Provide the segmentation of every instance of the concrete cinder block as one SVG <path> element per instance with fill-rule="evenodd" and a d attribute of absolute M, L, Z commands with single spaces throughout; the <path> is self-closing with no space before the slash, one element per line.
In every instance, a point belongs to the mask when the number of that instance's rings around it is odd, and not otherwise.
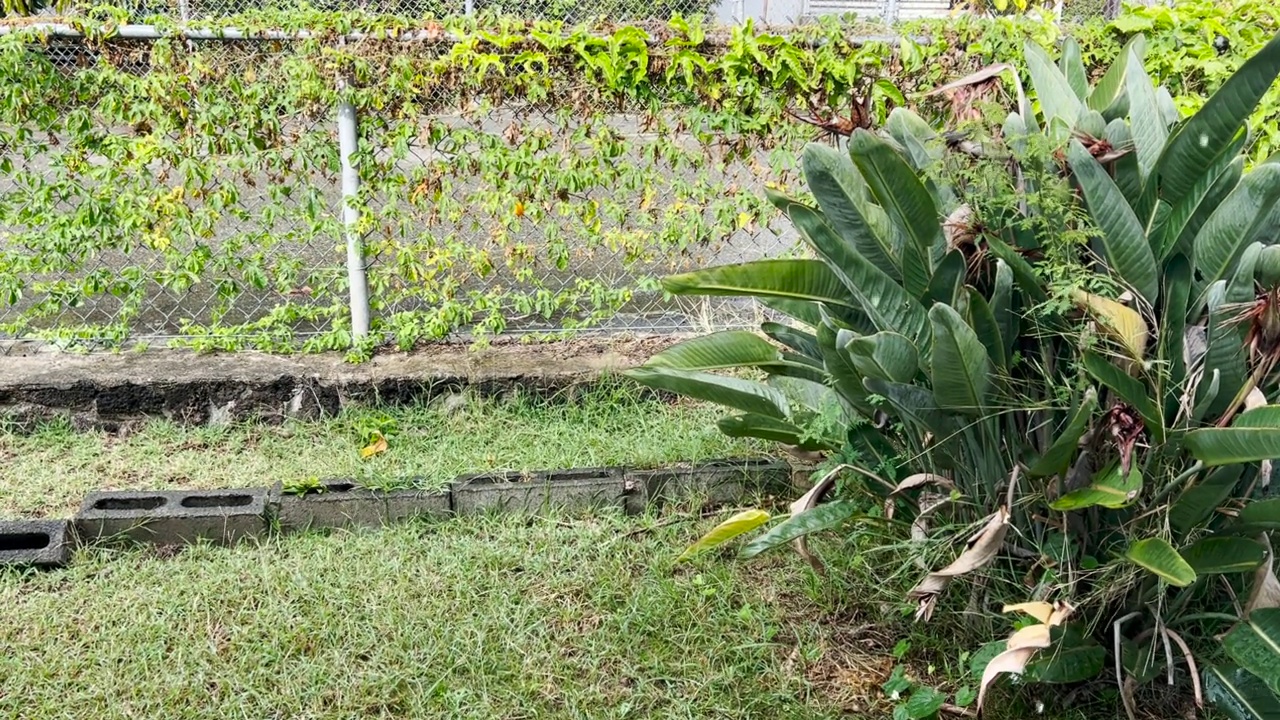
<path fill-rule="evenodd" d="M 222 544 L 231 544 L 246 538 L 264 536 L 268 530 L 267 513 L 268 491 L 264 488 L 239 488 L 201 491 L 94 492 L 86 497 L 75 521 L 80 537 L 89 543 L 123 536 L 141 542 L 165 545 L 190 544 L 200 539 Z"/>
<path fill-rule="evenodd" d="M 756 493 L 784 492 L 791 487 L 792 469 L 787 462 L 779 460 L 753 459 L 749 460 L 717 460 L 690 466 L 628 471 L 625 478 L 628 494 L 627 511 L 632 514 L 642 513 L 647 507 L 698 500 L 713 505 L 723 505 L 741 502 Z"/>
<path fill-rule="evenodd" d="M 584 468 L 561 471 L 522 473 L 515 472 L 462 476 L 452 485 L 453 507 L 458 514 L 489 512 L 512 512 L 535 513 L 552 507 L 574 511 L 604 507 L 625 509 L 627 501 L 622 470 L 618 468 Z"/>
<path fill-rule="evenodd" d="M 430 491 L 408 490 L 386 492 L 363 488 L 352 479 L 336 478 L 321 481 L 323 490 L 301 494 L 284 493 L 278 483 L 271 493 L 278 504 L 277 518 L 280 530 L 288 532 L 310 529 L 333 528 L 373 528 L 419 516 L 445 516 L 451 512 L 451 497 L 447 491 Z"/>
<path fill-rule="evenodd" d="M 69 520 L 7 520 L 0 522 L 0 565 L 56 567 L 66 565 L 69 560 L 73 542 Z"/>

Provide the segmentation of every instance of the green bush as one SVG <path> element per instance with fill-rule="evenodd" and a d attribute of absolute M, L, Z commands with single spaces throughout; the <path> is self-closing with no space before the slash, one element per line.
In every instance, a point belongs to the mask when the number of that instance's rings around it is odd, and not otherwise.
<path fill-rule="evenodd" d="M 919 620 L 929 620 L 951 584 L 971 575 L 1000 576 L 1014 570 L 1037 589 L 1029 601 L 1006 609 L 1030 617 L 987 664 L 977 696 L 979 711 L 990 683 L 1010 672 L 1053 683 L 1081 682 L 1121 666 L 1126 709 L 1131 712 L 1133 685 L 1147 682 L 1175 661 L 1204 668 L 1206 694 L 1232 717 L 1268 718 L 1280 707 L 1280 589 L 1272 569 L 1268 533 L 1280 526 L 1280 500 L 1259 498 L 1280 448 L 1280 373 L 1280 163 L 1264 162 L 1245 172 L 1246 123 L 1280 72 L 1279 34 L 1226 80 L 1195 116 L 1183 120 L 1166 90 L 1153 84 L 1142 67 L 1142 37 L 1132 39 L 1113 66 L 1090 85 L 1079 45 L 1069 40 L 1056 63 L 1035 43 L 1026 43 L 1024 61 L 1040 112 L 1022 97 L 994 133 L 944 141 L 919 116 L 897 109 L 880 135 L 861 129 L 850 136 L 847 155 L 816 144 L 805 148 L 802 165 L 814 206 L 775 192 L 769 197 L 802 235 L 814 257 L 730 265 L 667 277 L 662 284 L 672 294 L 752 295 L 793 321 L 761 326 L 769 340 L 747 332 L 717 333 L 678 344 L 629 374 L 644 384 L 725 405 L 736 412 L 719 423 L 728 435 L 764 438 L 844 460 L 793 507 L 793 514 L 747 546 L 749 556 L 857 518 L 859 503 L 816 504 L 843 470 L 854 468 L 889 516 L 915 509 L 900 529 L 917 538 L 942 519 L 958 554 L 905 592 Z M 1221 582 L 1250 598 L 1234 613 L 1223 613 Z M 765 518 L 752 515 L 711 533 L 718 543 Z M 766 383 L 742 377 L 743 371 L 768 375 Z M 1228 630 L 1218 648 L 1213 631 Z"/>

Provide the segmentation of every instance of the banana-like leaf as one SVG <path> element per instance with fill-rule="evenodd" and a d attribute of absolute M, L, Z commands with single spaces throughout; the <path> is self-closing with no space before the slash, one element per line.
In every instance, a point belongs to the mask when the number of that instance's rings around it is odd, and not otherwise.
<path fill-rule="evenodd" d="M 1171 585 L 1184 588 L 1196 580 L 1196 574 L 1193 569 L 1165 539 L 1156 537 L 1136 541 L 1130 546 L 1125 555 L 1128 560 L 1154 574 Z"/>
<path fill-rule="evenodd" d="M 1249 173 L 1208 218 L 1194 240 L 1194 256 L 1197 270 L 1201 278 L 1199 287 L 1203 288 L 1220 279 L 1225 279 L 1251 238 L 1257 225 L 1263 222 L 1280 197 L 1280 164 L 1264 163 Z"/>
<path fill-rule="evenodd" d="M 1202 379 L 1196 389 L 1197 398 L 1191 413 L 1192 424 L 1199 424 L 1208 413 L 1210 406 L 1217 402 L 1221 386 L 1221 371 L 1214 368 L 1208 376 L 1208 383 Z"/>
<path fill-rule="evenodd" d="M 982 414 L 991 383 L 991 365 L 986 349 L 977 336 L 953 308 L 938 303 L 930 309 L 929 316 L 933 330 L 934 344 L 931 367 L 934 395 L 941 407 L 969 414 Z"/>
<path fill-rule="evenodd" d="M 1240 465 L 1218 467 L 1208 474 L 1205 479 L 1183 492 L 1170 509 L 1168 517 L 1171 527 L 1180 534 L 1185 534 L 1207 518 L 1230 496 L 1238 483 L 1244 468 Z"/>
<path fill-rule="evenodd" d="M 688 371 L 669 368 L 643 367 L 626 371 L 624 375 L 644 385 L 690 397 L 727 406 L 748 413 L 753 413 L 784 420 L 789 418 L 790 412 L 787 400 L 779 391 L 757 382 L 694 371 Z"/>
<path fill-rule="evenodd" d="M 1144 36 L 1140 34 L 1132 37 L 1121 50 L 1112 64 L 1095 85 L 1087 100 L 1087 107 L 1105 114 L 1108 109 L 1114 106 L 1119 98 L 1124 97 L 1125 81 L 1129 62 L 1134 54 L 1141 61 L 1145 54 L 1146 44 Z"/>
<path fill-rule="evenodd" d="M 1006 342 L 1003 338 L 992 307 L 976 288 L 966 285 L 965 290 L 968 297 L 968 302 L 964 317 L 986 349 L 994 367 L 1004 369 L 1008 367 L 1009 358 L 1007 357 Z"/>
<path fill-rule="evenodd" d="M 913 424 L 943 442 L 956 431 L 956 422 L 940 409 L 934 394 L 919 386 L 884 381 L 876 378 L 866 378 L 863 383 L 867 391 L 885 398 L 900 419 Z"/>
<path fill-rule="evenodd" d="M 1277 36 L 1244 63 L 1174 135 L 1170 140 L 1157 165 L 1162 196 L 1173 205 L 1189 191 L 1199 176 L 1232 140 L 1280 73 L 1280 36 Z"/>
<path fill-rule="evenodd" d="M 822 322 L 822 310 L 823 306 L 816 302 L 772 297 L 760 298 L 760 303 L 771 309 L 786 315 L 804 324 L 814 328 Z"/>
<path fill-rule="evenodd" d="M 1178 255 L 1166 263 L 1164 275 L 1162 327 L 1159 339 L 1158 359 L 1167 369 L 1167 381 L 1164 412 L 1166 423 L 1172 427 L 1181 405 L 1181 396 L 1186 378 L 1186 367 L 1184 349 L 1185 324 L 1191 289 L 1192 273 L 1190 262 L 1186 257 Z"/>
<path fill-rule="evenodd" d="M 912 166 L 917 172 L 925 170 L 942 158 L 942 148 L 937 145 L 938 134 L 922 117 L 904 107 L 895 107 L 890 113 L 884 127 L 889 133 L 907 152 L 907 156 Z"/>
<path fill-rule="evenodd" d="M 1241 413 L 1229 428 L 1212 427 L 1196 429 L 1186 434 L 1183 441 L 1189 452 L 1200 462 L 1209 467 L 1238 463 L 1250 463 L 1280 458 L 1280 405 L 1270 405 Z"/>
<path fill-rule="evenodd" d="M 865 181 L 848 156 L 827 145 L 811 143 L 803 150 L 802 161 L 805 179 L 823 214 L 842 240 L 895 280 L 901 280 L 901 260 L 892 239 L 877 229 L 869 217 L 868 206 L 873 202 Z M 788 208 L 783 211 L 790 215 Z"/>
<path fill-rule="evenodd" d="M 1167 141 L 1168 131 L 1151 80 L 1143 68 L 1141 61 L 1131 50 L 1126 76 L 1126 87 L 1129 99 L 1130 118 L 1136 155 L 1142 179 L 1145 184 L 1154 170 Z"/>
<path fill-rule="evenodd" d="M 1104 332 L 1124 349 L 1129 357 L 1139 362 L 1145 358 L 1145 350 L 1149 335 L 1146 323 L 1138 312 L 1116 301 L 1077 289 L 1071 292 L 1072 301 L 1080 308 L 1088 313 L 1099 325 Z"/>
<path fill-rule="evenodd" d="M 1193 249 L 1194 239 L 1210 216 L 1239 183 L 1243 170 L 1244 158 L 1240 153 L 1247 135 L 1242 132 L 1216 161 L 1203 171 L 1187 193 L 1176 203 L 1169 205 L 1170 211 L 1153 227 L 1150 237 L 1152 247 L 1158 261 L 1162 261 L 1178 250 L 1189 256 Z"/>
<path fill-rule="evenodd" d="M 1013 274 L 1008 264 L 997 258 L 995 279 L 990 304 L 1004 344 L 1004 354 L 1006 358 L 1012 357 L 1014 343 L 1020 332 L 1020 321 L 1013 292 Z"/>
<path fill-rule="evenodd" d="M 990 252 L 1009 267 L 1018 288 L 1028 297 L 1032 306 L 1046 301 L 1048 297 L 1035 271 L 1027 260 L 1013 248 L 998 238 L 988 236 L 987 245 Z"/>
<path fill-rule="evenodd" d="M 1225 281 L 1219 281 L 1209 288 L 1205 295 L 1209 313 L 1206 338 L 1207 344 L 1201 363 L 1203 377 L 1212 377 L 1213 381 L 1207 389 L 1202 379 L 1196 398 L 1196 420 L 1206 417 L 1217 418 L 1227 409 L 1238 389 L 1242 387 L 1247 373 L 1246 343 L 1248 326 L 1235 320 L 1237 310 L 1233 309 L 1233 303 L 1244 301 L 1239 295 L 1233 301 Z M 1219 391 L 1211 398 L 1209 390 Z M 1241 288 L 1237 284 L 1236 293 Z"/>
<path fill-rule="evenodd" d="M 919 298 L 925 295 L 934 266 L 935 254 L 941 255 L 942 231 L 937 208 L 927 189 L 907 163 L 883 140 L 865 130 L 857 130 L 849 139 L 850 156 L 866 181 L 875 200 L 887 213 L 893 226 L 899 229 L 903 239 L 901 254 L 903 287 L 910 296 Z"/>
<path fill-rule="evenodd" d="M 858 513 L 857 504 L 846 501 L 837 501 L 817 506 L 788 518 L 745 546 L 740 555 L 745 558 L 754 557 L 764 552 L 787 544 L 798 538 L 817 532 L 837 527 Z"/>
<path fill-rule="evenodd" d="M 893 332 L 883 332 L 868 336 L 855 338 L 846 346 L 853 364 L 863 377 L 872 377 L 899 383 L 908 383 L 917 375 L 919 364 L 919 358 L 916 349 L 906 337 Z"/>
<path fill-rule="evenodd" d="M 840 443 L 836 441 L 811 437 L 808 432 L 792 423 L 784 420 L 757 414 L 743 414 L 720 419 L 717 423 L 718 429 L 727 436 L 738 438 L 757 438 L 793 446 L 810 451 L 832 451 L 838 449 Z"/>
<path fill-rule="evenodd" d="M 1164 436 L 1163 418 L 1156 404 L 1148 394 L 1146 386 L 1139 380 L 1132 377 L 1104 358 L 1086 350 L 1082 356 L 1083 366 L 1094 378 L 1114 392 L 1120 399 L 1137 410 L 1153 440 L 1158 443 L 1163 442 Z"/>
<path fill-rule="evenodd" d="M 1024 53 L 1027 69 L 1041 106 L 1046 125 L 1052 127 L 1053 119 L 1060 119 L 1067 129 L 1074 127 L 1084 105 L 1073 91 L 1068 80 L 1053 63 L 1043 48 L 1029 39 L 1025 44 Z"/>
<path fill-rule="evenodd" d="M 945 254 L 932 275 L 926 295 L 930 301 L 950 304 L 954 302 L 964 279 L 965 271 L 965 261 L 962 253 L 956 249 Z"/>
<path fill-rule="evenodd" d="M 1260 678 L 1245 670 L 1234 666 L 1211 666 L 1205 670 L 1203 676 L 1206 698 L 1232 720 L 1280 720 L 1280 701 Z"/>
<path fill-rule="evenodd" d="M 836 331 L 826 324 L 818 328 L 817 332 L 820 349 L 823 355 L 824 367 L 833 388 L 846 402 L 867 416 L 874 415 L 874 409 L 866 400 L 867 392 L 863 384 L 863 376 L 854 365 L 846 347 L 855 335 L 846 331 Z"/>
<path fill-rule="evenodd" d="M 650 367 L 666 367 L 687 370 L 708 370 L 752 366 L 780 361 L 778 348 L 752 332 L 731 330 L 718 332 L 684 341 L 653 356 L 644 365 Z"/>
<path fill-rule="evenodd" d="M 819 213 L 797 205 L 791 209 L 791 219 L 801 233 L 830 260 L 830 270 L 838 273 L 848 292 L 853 294 L 861 311 L 866 313 L 877 329 L 898 332 L 909 338 L 921 353 L 927 357 L 931 341 L 928 319 L 924 308 L 900 285 L 860 254 L 849 250 L 835 235 Z"/>
<path fill-rule="evenodd" d="M 1272 498 L 1263 500 L 1255 500 L 1249 503 L 1238 513 L 1236 525 L 1231 530 L 1239 531 L 1270 530 L 1280 529 L 1280 498 Z"/>
<path fill-rule="evenodd" d="M 1100 231 L 1103 250 L 1107 264 L 1117 275 L 1149 304 L 1155 302 L 1158 292 L 1158 272 L 1155 259 L 1141 223 L 1131 207 L 1107 172 L 1077 140 L 1072 140 L 1068 150 L 1068 160 L 1074 176 L 1082 191 L 1089 211 Z"/>
<path fill-rule="evenodd" d="M 1058 474 L 1066 470 L 1077 451 L 1079 441 L 1088 429 L 1092 415 L 1097 406 L 1097 392 L 1091 386 L 1085 393 L 1079 405 L 1066 425 L 1048 449 L 1027 470 L 1028 477 L 1046 477 Z"/>
<path fill-rule="evenodd" d="M 1097 677 L 1105 668 L 1106 650 L 1090 637 L 1079 623 L 1051 626 L 1051 645 L 1037 656 L 1027 667 L 1027 676 L 1037 682 L 1055 684 L 1067 684 L 1083 682 Z"/>
<path fill-rule="evenodd" d="M 813 358 L 820 358 L 821 354 L 817 343 L 816 335 L 790 326 L 772 322 L 763 322 L 761 326 L 762 331 L 770 338 L 802 356 Z"/>
<path fill-rule="evenodd" d="M 1098 473 L 1088 486 L 1070 492 L 1049 503 L 1053 510 L 1064 512 L 1073 511 L 1094 507 L 1117 509 L 1125 507 L 1133 502 L 1142 489 L 1143 483 L 1141 471 L 1136 467 L 1131 467 L 1128 473 L 1122 473 L 1118 464 L 1113 464 Z"/>
<path fill-rule="evenodd" d="M 1061 55 L 1059 59 L 1059 69 L 1066 79 L 1069 86 L 1079 100 L 1083 102 L 1087 100 L 1089 92 L 1088 81 L 1081 54 L 1080 47 L 1074 38 L 1068 37 L 1064 41 Z"/>
<path fill-rule="evenodd" d="M 1247 620 L 1236 626 L 1222 639 L 1223 647 L 1227 654 L 1237 665 L 1261 679 L 1273 693 L 1280 693 L 1280 608 L 1254 610 Z"/>
<path fill-rule="evenodd" d="M 755 508 L 738 513 L 722 522 L 690 546 L 676 558 L 676 563 L 686 561 L 700 554 L 720 546 L 742 535 L 755 529 L 768 522 L 771 516 L 766 512 Z"/>
<path fill-rule="evenodd" d="M 1212 536 L 1201 539 L 1178 551 L 1184 559 L 1198 575 L 1242 573 L 1254 570 L 1262 564 L 1266 558 L 1265 548 L 1249 538 L 1229 536 Z"/>
<path fill-rule="evenodd" d="M 1154 189 L 1154 184 L 1145 184 L 1136 152 L 1128 152 L 1111 162 L 1111 173 L 1117 186 L 1135 213 L 1141 220 L 1148 217 L 1149 205 L 1155 200 L 1154 192 L 1147 192 L 1148 188 Z M 1131 128 L 1124 118 L 1117 118 L 1107 125 L 1105 135 L 1108 142 L 1114 147 L 1132 147 L 1134 142 Z"/>
<path fill-rule="evenodd" d="M 861 306 L 839 277 L 821 260 L 799 259 L 773 259 L 721 266 L 664 277 L 661 282 L 665 291 L 679 295 L 743 296 L 758 296 L 841 305 L 860 311 Z"/>

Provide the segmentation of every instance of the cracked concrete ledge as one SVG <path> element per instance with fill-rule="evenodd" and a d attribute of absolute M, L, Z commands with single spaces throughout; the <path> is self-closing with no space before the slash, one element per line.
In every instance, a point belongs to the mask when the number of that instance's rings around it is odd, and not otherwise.
<path fill-rule="evenodd" d="M 341 354 L 281 356 L 256 353 L 200 354 L 180 349 L 81 355 L 47 352 L 0 356 L 0 416 L 21 427 L 56 416 L 69 416 L 76 427 L 114 432 L 151 416 L 191 425 L 218 424 L 250 419 L 279 422 L 288 417 L 315 418 L 333 414 L 346 404 L 400 404 L 420 402 L 470 387 L 483 396 L 501 394 L 516 389 L 552 393 L 636 366 L 680 338 L 667 336 L 599 341 L 580 340 L 541 344 L 504 344 L 476 350 L 464 345 L 437 345 L 409 353 L 386 353 L 360 364 L 347 363 Z"/>

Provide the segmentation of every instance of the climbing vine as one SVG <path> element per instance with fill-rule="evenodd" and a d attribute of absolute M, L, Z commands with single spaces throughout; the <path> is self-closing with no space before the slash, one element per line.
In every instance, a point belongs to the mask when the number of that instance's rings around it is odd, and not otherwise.
<path fill-rule="evenodd" d="M 746 259 L 782 231 L 762 200 L 764 183 L 796 184 L 794 157 L 818 132 L 792 116 L 848 116 L 852 100 L 869 98 L 873 124 L 898 104 L 937 114 L 920 92 L 993 61 L 1016 59 L 1027 37 L 1050 46 L 1060 35 L 1053 23 L 1024 19 L 960 19 L 909 24 L 898 43 L 854 39 L 884 30 L 828 21 L 776 35 L 749 24 L 717 32 L 679 18 L 658 25 L 569 25 L 488 17 L 425 21 L 389 16 L 317 11 L 257 12 L 205 22 L 202 29 L 278 30 L 307 36 L 291 40 L 183 40 L 170 20 L 150 18 L 169 36 L 149 42 L 117 37 L 118 25 L 138 19 L 111 7 L 74 20 L 84 40 L 52 38 L 31 27 L 0 37 L 0 173 L 0 333 L 68 342 L 146 343 L 148 336 L 203 349 L 325 350 L 351 348 L 335 106 L 350 101 L 359 117 L 357 228 L 364 241 L 376 337 L 406 348 L 465 329 L 477 335 L 581 328 L 639 308 L 654 297 L 652 276 L 715 260 Z M 1115 26 L 1075 28 L 1095 66 L 1104 65 L 1124 38 L 1126 15 Z M 1248 55 L 1251 35 L 1241 34 L 1239 56 Z"/>

